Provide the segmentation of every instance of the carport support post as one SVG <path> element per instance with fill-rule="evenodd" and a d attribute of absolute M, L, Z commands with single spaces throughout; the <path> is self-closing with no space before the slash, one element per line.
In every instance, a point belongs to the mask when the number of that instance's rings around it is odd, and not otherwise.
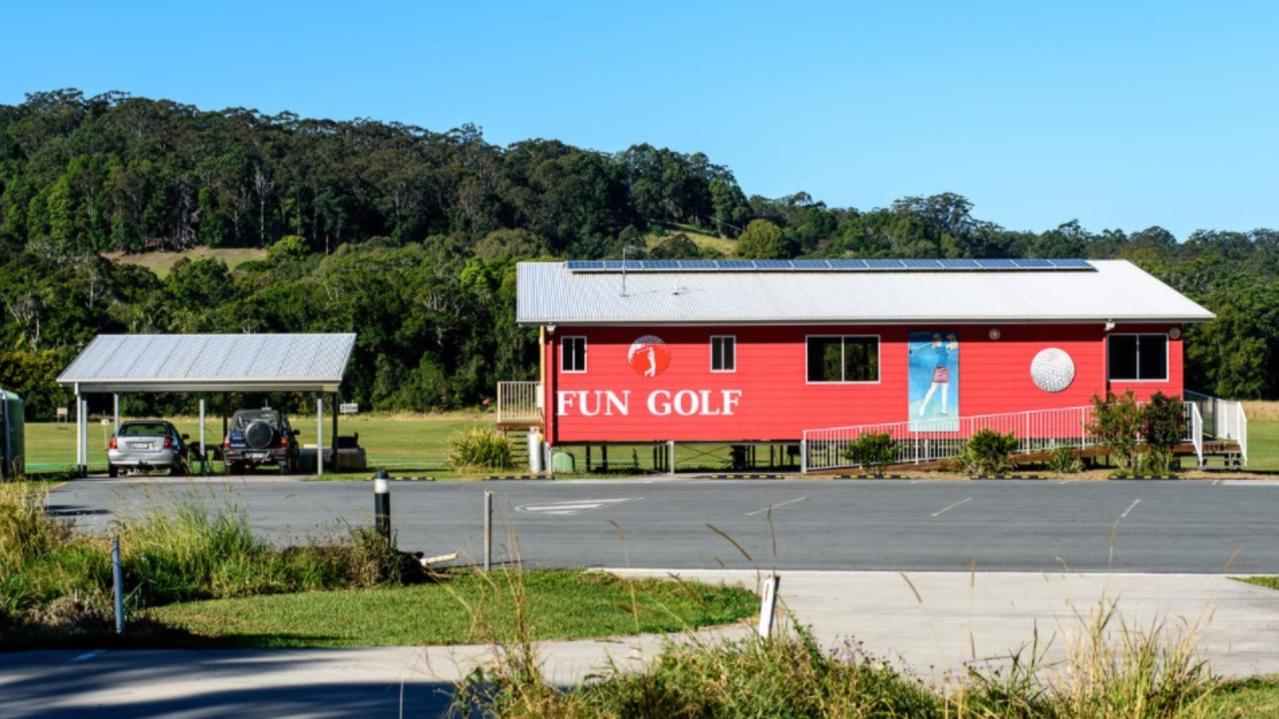
<path fill-rule="evenodd" d="M 317 396 L 316 403 L 317 412 L 316 421 L 316 470 L 317 476 L 323 476 L 323 462 L 324 458 L 323 445 L 323 396 Z"/>
<path fill-rule="evenodd" d="M 115 393 L 113 396 L 113 434 L 118 434 L 120 426 L 119 394 Z"/>
<path fill-rule="evenodd" d="M 205 419 L 206 411 L 206 404 L 205 400 L 202 396 L 198 401 L 199 429 L 200 460 L 201 468 L 201 474 L 207 474 L 207 458 L 206 435 Z"/>
<path fill-rule="evenodd" d="M 675 441 L 667 441 L 668 457 L 668 474 L 675 475 L 676 459 Z"/>

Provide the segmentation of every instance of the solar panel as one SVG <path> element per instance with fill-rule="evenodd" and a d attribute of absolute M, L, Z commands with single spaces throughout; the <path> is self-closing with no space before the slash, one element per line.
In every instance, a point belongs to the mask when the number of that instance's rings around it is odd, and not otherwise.
<path fill-rule="evenodd" d="M 864 261 L 868 269 L 900 270 L 904 268 L 903 261 L 898 259 L 869 259 Z"/>
<path fill-rule="evenodd" d="M 1092 269 L 1091 265 L 1087 260 L 1070 258 L 1072 259 L 1056 259 L 1050 260 L 1054 267 L 1061 269 Z"/>
<path fill-rule="evenodd" d="M 943 268 L 940 261 L 932 259 L 902 259 L 902 263 L 906 269 L 934 270 Z"/>
<path fill-rule="evenodd" d="M 980 259 L 976 261 L 981 269 L 991 270 L 992 269 L 1017 269 L 1016 264 L 1010 259 Z"/>
<path fill-rule="evenodd" d="M 1018 267 L 1028 269 L 1038 269 L 1053 268 L 1051 261 L 1044 259 L 1035 259 L 1019 259 L 1014 262 Z"/>
<path fill-rule="evenodd" d="M 1018 259 L 999 258 L 987 259 L 930 259 L 918 258 L 896 259 L 858 259 L 852 258 L 810 259 L 790 260 L 759 260 L 737 259 L 708 260 L 702 259 L 676 260 L 570 260 L 565 262 L 565 268 L 572 272 L 617 272 L 624 269 L 628 272 L 674 272 L 678 271 L 701 272 L 734 271 L 776 272 L 938 272 L 961 271 L 1095 271 L 1094 267 L 1085 259 L 1046 259 L 1040 258 Z"/>
<path fill-rule="evenodd" d="M 798 270 L 826 270 L 831 268 L 830 262 L 822 259 L 797 259 L 792 261 L 793 267 Z"/>
<path fill-rule="evenodd" d="M 867 260 L 855 259 L 833 259 L 829 261 L 832 269 L 843 270 L 864 270 L 868 268 Z"/>

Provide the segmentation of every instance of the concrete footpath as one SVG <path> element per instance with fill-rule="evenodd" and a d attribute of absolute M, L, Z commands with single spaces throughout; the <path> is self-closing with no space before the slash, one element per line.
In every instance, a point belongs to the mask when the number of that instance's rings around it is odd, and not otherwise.
<path fill-rule="evenodd" d="M 1158 619 L 1174 631 L 1196 626 L 1197 642 L 1217 673 L 1234 676 L 1279 672 L 1279 592 L 1240 583 L 1219 575 L 1091 574 L 783 571 L 780 597 L 799 622 L 807 624 L 823 644 L 834 649 L 853 639 L 866 651 L 933 681 L 962 670 L 973 661 L 997 660 L 1029 642 L 1036 627 L 1055 657 L 1102 599 L 1116 600 L 1124 620 L 1145 628 Z M 332 650 L 192 651 L 53 651 L 0 653 L 0 717 L 69 716 L 378 716 L 440 716 L 447 707 L 453 683 L 494 659 L 490 648 L 482 646 Z M 565 684 L 583 680 L 611 660 L 636 668 L 660 651 L 664 637 L 645 636 L 612 640 L 540 643 L 539 650 L 548 679 Z M 677 575 L 692 580 L 754 585 L 755 572 L 712 570 L 616 570 L 627 576 Z M 706 632 L 711 636 L 744 636 L 751 629 L 742 626 Z"/>

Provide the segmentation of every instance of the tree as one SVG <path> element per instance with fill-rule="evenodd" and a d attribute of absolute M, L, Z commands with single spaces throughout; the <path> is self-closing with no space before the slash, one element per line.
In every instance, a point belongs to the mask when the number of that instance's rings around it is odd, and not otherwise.
<path fill-rule="evenodd" d="M 736 242 L 735 252 L 739 257 L 753 259 L 779 259 L 787 256 L 787 250 L 782 231 L 777 225 L 768 220 L 757 219 L 751 221 Z"/>

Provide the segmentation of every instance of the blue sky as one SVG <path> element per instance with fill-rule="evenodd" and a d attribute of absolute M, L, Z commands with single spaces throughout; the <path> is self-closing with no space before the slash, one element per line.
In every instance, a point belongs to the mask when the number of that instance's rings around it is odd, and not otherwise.
<path fill-rule="evenodd" d="M 0 103 L 16 103 L 29 91 L 75 86 L 90 94 L 115 89 L 215 108 L 235 106 L 336 118 L 372 117 L 442 130 L 472 121 L 495 143 L 542 136 L 611 152 L 639 142 L 704 153 L 733 169 L 746 192 L 775 196 L 803 190 L 831 205 L 871 208 L 905 195 L 955 191 L 974 201 L 976 215 L 1015 229 L 1043 230 L 1075 217 L 1092 230 L 1163 225 L 1182 238 L 1196 228 L 1247 229 L 1279 223 L 1279 3 L 1077 2 L 804 4 L 731 2 L 562 3 L 412 2 L 397 3 L 221 2 L 198 3 L 10 3 L 4 13 L 5 39 L 0 45 Z"/>

